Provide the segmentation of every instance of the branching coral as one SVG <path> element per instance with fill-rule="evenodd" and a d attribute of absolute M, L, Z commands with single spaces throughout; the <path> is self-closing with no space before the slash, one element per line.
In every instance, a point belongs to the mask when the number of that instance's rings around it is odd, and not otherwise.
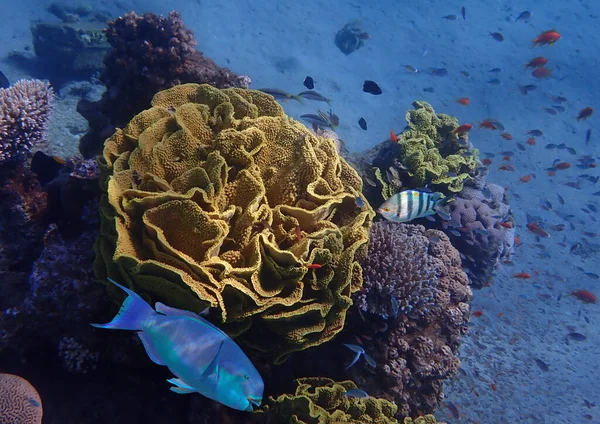
<path fill-rule="evenodd" d="M 0 164 L 8 162 L 21 160 L 29 154 L 32 148 L 44 138 L 51 111 L 54 98 L 54 93 L 49 83 L 39 80 L 20 80 L 8 88 L 0 88 Z"/>
<path fill-rule="evenodd" d="M 173 306 L 198 311 L 208 304 L 216 309 L 217 317 L 231 334 L 242 334 L 238 340 L 278 362 L 291 352 L 317 345 L 330 339 L 343 328 L 346 311 L 352 302 L 350 297 L 362 284 L 362 271 L 356 259 L 365 255 L 369 227 L 375 212 L 369 207 L 357 207 L 355 200 L 362 187 L 360 177 L 337 153 L 334 141 L 311 134 L 304 126 L 288 118 L 273 98 L 258 91 L 237 89 L 220 90 L 208 85 L 184 84 L 159 93 L 153 98 L 153 108 L 138 114 L 124 129 L 120 129 L 105 143 L 104 156 L 107 193 L 100 206 L 103 217 L 102 235 L 97 244 L 97 271 L 100 278 L 107 275 L 130 284 L 137 290 Z"/>
<path fill-rule="evenodd" d="M 464 266 L 468 272 L 472 287 L 482 287 L 488 280 L 493 270 L 501 266 L 501 262 L 510 258 L 514 242 L 514 219 L 503 188 L 497 185 L 489 183 L 481 190 L 470 187 L 465 187 L 449 206 L 452 219 L 441 224 L 448 230 L 454 228 L 454 231 L 446 231 L 453 245 L 460 251 Z"/>
<path fill-rule="evenodd" d="M 459 253 L 452 246 L 447 236 L 439 230 L 427 230 L 422 226 L 383 222 L 373 224 L 368 258 L 362 262 L 364 269 L 364 289 L 356 295 L 358 307 L 377 314 L 361 313 L 363 319 L 355 319 L 349 324 L 357 334 L 379 334 L 375 337 L 363 339 L 363 347 L 374 356 L 377 366 L 375 375 L 361 372 L 359 367 L 351 369 L 352 376 L 359 386 L 376 395 L 388 392 L 399 407 L 398 416 L 403 417 L 433 412 L 442 398 L 442 381 L 457 372 L 460 363 L 456 355 L 461 336 L 466 332 L 469 308 L 467 304 L 471 297 L 467 276 L 462 270 Z M 396 297 L 400 306 L 397 317 L 391 316 L 390 292 Z M 399 279 L 389 278 L 399 273 Z"/>
<path fill-rule="evenodd" d="M 0 424 L 13 424 L 17 423 L 24 424 L 42 424 L 43 409 L 40 396 L 35 388 L 24 378 L 14 375 L 1 373 L 0 376 Z"/>
<path fill-rule="evenodd" d="M 313 378 L 301 378 L 296 380 L 297 386 L 296 391 L 293 395 L 283 394 L 276 398 L 270 397 L 265 403 L 263 407 L 254 414 L 258 423 L 268 423 L 325 424 L 333 423 L 366 424 L 370 423 L 387 424 L 394 424 L 398 422 L 394 417 L 398 407 L 388 400 L 370 397 L 362 399 L 345 396 L 346 391 L 358 388 L 352 381 L 335 382 L 327 378 Z"/>

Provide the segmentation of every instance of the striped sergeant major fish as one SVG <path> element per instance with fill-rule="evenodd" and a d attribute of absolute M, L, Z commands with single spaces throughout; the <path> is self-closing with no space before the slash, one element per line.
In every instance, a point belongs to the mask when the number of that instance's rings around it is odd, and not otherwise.
<path fill-rule="evenodd" d="M 435 192 L 431 193 L 414 190 L 405 190 L 394 195 L 381 205 L 378 211 L 386 219 L 393 222 L 408 222 L 412 220 L 437 214 L 444 220 L 451 220 L 450 212 L 445 208 L 450 198 L 446 197 L 440 192 Z"/>

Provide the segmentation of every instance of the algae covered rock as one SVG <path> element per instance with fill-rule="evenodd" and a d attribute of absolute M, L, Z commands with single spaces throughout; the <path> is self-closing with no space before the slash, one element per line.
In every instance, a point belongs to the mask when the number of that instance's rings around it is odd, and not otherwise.
<path fill-rule="evenodd" d="M 354 199 L 362 190 L 361 178 L 338 154 L 333 140 L 316 136 L 301 124 L 287 117 L 272 97 L 258 91 L 233 88 L 220 90 L 208 85 L 184 84 L 155 94 L 150 108 L 135 116 L 125 128 L 119 129 L 106 141 L 102 158 L 104 195 L 101 203 L 102 229 L 97 245 L 96 273 L 100 278 L 111 277 L 128 285 L 149 299 L 197 312 L 210 305 L 212 319 L 244 345 L 277 362 L 283 361 L 289 353 L 318 345 L 330 339 L 343 328 L 346 311 L 352 303 L 350 296 L 362 285 L 362 271 L 357 259 L 365 255 L 369 231 L 374 213 L 370 207 L 358 207 Z"/>
<path fill-rule="evenodd" d="M 388 400 L 374 397 L 360 398 L 349 397 L 344 393 L 358 387 L 351 381 L 336 382 L 328 378 L 316 377 L 296 379 L 297 388 L 293 395 L 283 394 L 276 398 L 270 397 L 259 410 L 253 414 L 257 423 L 284 424 L 332 424 L 336 423 L 363 424 L 373 423 L 382 424 L 395 424 L 399 422 L 393 417 L 397 410 L 397 406 Z"/>

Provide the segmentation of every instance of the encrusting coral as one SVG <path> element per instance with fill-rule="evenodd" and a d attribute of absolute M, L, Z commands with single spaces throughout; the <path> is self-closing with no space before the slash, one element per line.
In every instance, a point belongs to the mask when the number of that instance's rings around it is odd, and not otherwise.
<path fill-rule="evenodd" d="M 467 303 L 471 297 L 467 276 L 462 269 L 459 253 L 451 244 L 447 236 L 439 230 L 426 230 L 422 225 L 400 224 L 385 222 L 375 222 L 372 227 L 368 256 L 361 263 L 363 267 L 363 290 L 355 295 L 357 306 L 366 312 L 352 315 L 352 319 L 347 325 L 357 335 L 352 342 L 360 341 L 365 351 L 372 355 L 377 365 L 374 373 L 367 373 L 359 365 L 350 369 L 350 374 L 356 383 L 373 395 L 389 394 L 399 408 L 397 417 L 415 417 L 420 414 L 434 412 L 442 398 L 442 382 L 457 372 L 460 364 L 457 353 L 461 338 L 468 330 L 469 307 Z M 392 307 L 391 297 L 393 293 L 398 303 Z M 363 339 L 360 334 L 370 335 Z"/>
<path fill-rule="evenodd" d="M 153 107 L 135 116 L 124 129 L 118 129 L 105 145 L 103 156 L 106 194 L 101 203 L 102 233 L 97 245 L 96 274 L 102 278 L 109 276 L 150 297 L 176 307 L 199 311 L 209 304 L 214 316 L 230 334 L 239 336 L 237 340 L 277 362 L 284 360 L 289 353 L 317 345 L 329 340 L 343 328 L 346 312 L 352 303 L 350 295 L 362 285 L 362 271 L 357 259 L 365 255 L 369 229 L 375 212 L 368 206 L 358 207 L 355 200 L 362 188 L 361 178 L 338 154 L 333 140 L 314 135 L 304 126 L 286 116 L 278 103 L 270 96 L 258 91 L 233 88 L 220 90 L 209 85 L 185 84 L 155 94 Z"/>
<path fill-rule="evenodd" d="M 257 423 L 330 424 L 334 423 L 365 424 L 371 423 L 384 424 L 395 424 L 399 422 L 393 417 L 397 410 L 397 405 L 385 399 L 372 397 L 362 398 L 357 398 L 344 395 L 347 391 L 357 389 L 356 384 L 351 381 L 336 382 L 328 378 L 316 377 L 296 379 L 297 388 L 293 395 L 285 394 L 281 395 L 276 398 L 270 397 L 261 408 L 253 414 Z"/>
<path fill-rule="evenodd" d="M 35 388 L 25 378 L 10 374 L 0 373 L 0 424 L 42 424 L 43 409 L 40 396 Z"/>
<path fill-rule="evenodd" d="M 7 88 L 0 88 L 0 164 L 12 161 L 17 161 L 26 157 L 34 146 L 43 140 L 51 112 L 54 99 L 54 93 L 48 82 L 37 80 L 21 80 Z"/>

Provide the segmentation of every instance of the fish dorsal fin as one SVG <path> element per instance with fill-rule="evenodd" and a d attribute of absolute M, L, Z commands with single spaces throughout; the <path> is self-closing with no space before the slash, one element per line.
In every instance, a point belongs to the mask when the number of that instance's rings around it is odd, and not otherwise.
<path fill-rule="evenodd" d="M 152 361 L 159 365 L 165 365 L 158 354 L 154 345 L 151 338 L 141 331 L 137 333 L 140 338 L 149 357 Z"/>
<path fill-rule="evenodd" d="M 214 380 L 215 384 L 218 383 L 220 369 L 219 365 L 220 353 L 224 343 L 222 340 L 219 348 L 215 356 L 204 371 L 201 377 L 207 381 Z"/>
<path fill-rule="evenodd" d="M 178 316 L 184 316 L 197 319 L 200 318 L 200 315 L 208 315 L 208 307 L 199 314 L 193 312 L 176 308 L 170 307 L 158 301 L 155 305 L 155 310 L 160 313 L 171 317 Z"/>

